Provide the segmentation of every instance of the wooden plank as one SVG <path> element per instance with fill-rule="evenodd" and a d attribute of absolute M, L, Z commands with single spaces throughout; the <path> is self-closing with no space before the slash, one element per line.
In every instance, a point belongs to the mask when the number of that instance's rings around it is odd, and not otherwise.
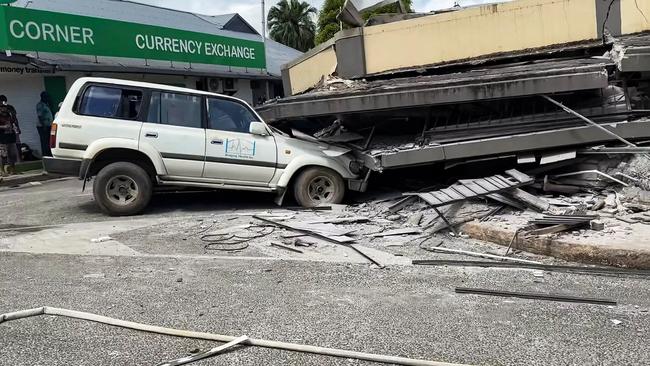
<path fill-rule="evenodd" d="M 468 187 L 464 185 L 458 184 L 460 185 L 454 185 L 453 187 L 456 191 L 460 193 L 467 198 L 472 197 L 476 197 L 477 195 L 477 193 L 472 190 Z"/>
<path fill-rule="evenodd" d="M 550 209 L 550 203 L 541 198 L 527 192 L 519 188 L 512 189 L 506 193 L 515 199 L 520 201 L 527 205 L 527 206 L 540 212 L 546 211 Z"/>
<path fill-rule="evenodd" d="M 417 195 L 420 196 L 423 200 L 431 205 L 439 205 L 443 202 L 440 202 L 440 200 L 430 193 L 421 193 Z"/>
<path fill-rule="evenodd" d="M 452 198 L 458 200 L 458 199 L 462 200 L 466 198 L 465 197 L 454 190 L 450 188 L 444 188 L 446 189 L 442 189 L 441 191 Z"/>
<path fill-rule="evenodd" d="M 495 175 L 494 177 L 502 181 L 507 184 L 510 187 L 516 186 L 520 184 L 520 182 L 510 177 L 505 177 L 501 175 Z"/>
<path fill-rule="evenodd" d="M 434 191 L 430 193 L 435 196 L 442 204 L 452 201 L 452 199 L 450 198 L 438 191 Z"/>
<path fill-rule="evenodd" d="M 409 195 L 390 206 L 388 207 L 388 211 L 392 213 L 395 213 L 399 211 L 405 207 L 415 202 L 416 200 L 416 195 Z"/>
<path fill-rule="evenodd" d="M 502 195 L 503 194 L 495 193 L 491 193 L 486 195 L 486 197 L 487 197 L 501 203 L 511 206 L 520 210 L 524 210 L 525 206 L 519 202 L 511 199 Z"/>
<path fill-rule="evenodd" d="M 484 188 L 486 191 L 491 192 L 499 191 L 501 189 L 500 188 L 490 183 L 484 179 L 477 179 L 473 182 L 480 186 Z"/>
<path fill-rule="evenodd" d="M 493 176 L 489 177 L 485 177 L 484 179 L 490 183 L 501 189 L 507 189 L 511 187 L 511 185 L 505 182 L 504 182 Z"/>
<path fill-rule="evenodd" d="M 514 178 L 521 183 L 525 183 L 530 182 L 533 178 L 515 169 L 511 169 L 504 172 L 508 175 Z"/>
<path fill-rule="evenodd" d="M 489 193 L 489 191 L 472 181 L 473 182 L 464 183 L 464 186 L 476 193 L 476 195 L 483 195 L 487 193 Z"/>
<path fill-rule="evenodd" d="M 583 224 L 581 223 L 579 224 L 560 224 L 551 226 L 544 228 L 537 229 L 525 232 L 528 235 L 543 235 L 556 233 L 569 230 L 577 226 Z"/>

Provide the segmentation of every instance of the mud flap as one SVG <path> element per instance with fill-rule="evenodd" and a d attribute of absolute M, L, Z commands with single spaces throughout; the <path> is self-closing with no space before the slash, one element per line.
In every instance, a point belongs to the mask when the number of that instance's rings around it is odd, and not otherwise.
<path fill-rule="evenodd" d="M 284 189 L 284 188 L 279 191 L 278 192 L 275 199 L 274 200 L 274 204 L 275 202 L 278 206 L 282 206 L 283 200 L 287 191 L 287 189 Z"/>

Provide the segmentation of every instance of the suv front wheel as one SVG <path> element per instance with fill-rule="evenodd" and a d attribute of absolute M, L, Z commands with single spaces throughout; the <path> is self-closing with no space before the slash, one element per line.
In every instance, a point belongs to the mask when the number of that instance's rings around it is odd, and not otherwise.
<path fill-rule="evenodd" d="M 95 200 L 101 209 L 106 213 L 112 216 L 124 216 L 137 214 L 147 206 L 152 196 L 152 183 L 151 179 L 145 170 L 139 166 L 135 164 L 127 162 L 116 162 L 108 165 L 101 169 L 95 178 L 93 186 L 93 192 Z"/>
<path fill-rule="evenodd" d="M 338 204 L 343 200 L 345 193 L 345 182 L 339 174 L 331 169 L 319 167 L 311 167 L 300 173 L 294 184 L 294 196 L 298 204 L 304 207 L 313 207 L 321 205 L 334 204 Z"/>

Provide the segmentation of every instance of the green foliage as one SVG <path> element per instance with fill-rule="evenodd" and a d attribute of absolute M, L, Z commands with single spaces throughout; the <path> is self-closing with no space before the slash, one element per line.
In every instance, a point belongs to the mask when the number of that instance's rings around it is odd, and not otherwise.
<path fill-rule="evenodd" d="M 398 13 L 399 8 L 396 3 L 392 5 L 388 5 L 375 10 L 371 12 L 366 12 L 362 14 L 363 20 L 367 20 L 373 16 L 379 14 L 383 14 Z M 413 12 L 412 7 L 412 0 L 402 0 L 402 5 L 406 8 L 406 12 L 410 13 Z"/>
<path fill-rule="evenodd" d="M 278 42 L 298 50 L 304 52 L 314 47 L 314 42 L 316 30 L 316 26 L 312 18 L 312 14 L 316 14 L 317 9 L 311 6 L 306 2 L 298 0 L 281 0 L 274 6 L 269 11 L 267 19 L 270 31 L 269 34 L 270 38 Z"/>
<path fill-rule="evenodd" d="M 333 37 L 340 29 L 340 23 L 336 18 L 346 0 L 325 0 L 324 4 L 319 13 L 318 18 L 318 32 L 316 36 L 316 45 L 325 42 Z M 375 10 L 369 13 L 363 13 L 362 16 L 365 21 L 372 16 L 377 14 L 392 13 L 397 13 L 398 7 L 395 3 Z M 402 0 L 402 3 L 408 12 L 412 12 L 412 0 Z M 348 28 L 345 24 L 342 28 Z"/>
<path fill-rule="evenodd" d="M 345 0 L 325 0 L 325 1 L 318 15 L 318 32 L 316 36 L 316 44 L 320 44 L 332 38 L 336 32 L 340 31 L 340 23 L 336 18 L 344 4 Z"/>

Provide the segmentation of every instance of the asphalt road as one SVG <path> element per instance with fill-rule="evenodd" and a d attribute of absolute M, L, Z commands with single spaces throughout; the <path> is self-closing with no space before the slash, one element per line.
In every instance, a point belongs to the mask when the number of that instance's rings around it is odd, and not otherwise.
<path fill-rule="evenodd" d="M 650 365 L 650 355 L 647 351 L 650 328 L 650 279 L 591 276 L 545 272 L 542 279 L 528 270 L 394 266 L 381 271 L 364 264 L 234 258 L 205 258 L 133 256 L 98 256 L 0 252 L 0 313 L 46 305 L 84 311 L 150 324 L 237 336 L 244 334 L 250 337 L 474 365 Z M 152 365 L 187 354 L 190 350 L 212 348 L 216 343 L 149 334 L 82 321 L 47 316 L 0 323 L 0 365 Z M 80 194 L 77 181 L 50 182 L 34 187 L 0 192 L 3 225 L 58 224 L 107 220 L 94 207 L 91 196 Z M 270 197 L 213 193 L 208 196 L 197 194 L 159 196 L 144 217 L 157 218 L 202 213 L 229 212 L 236 208 L 270 208 L 273 204 Z M 367 362 L 248 347 L 241 348 L 199 363 L 206 365 L 371 365 Z M 618 306 L 608 306 L 456 294 L 453 288 L 462 286 L 606 298 L 618 301 Z"/>

